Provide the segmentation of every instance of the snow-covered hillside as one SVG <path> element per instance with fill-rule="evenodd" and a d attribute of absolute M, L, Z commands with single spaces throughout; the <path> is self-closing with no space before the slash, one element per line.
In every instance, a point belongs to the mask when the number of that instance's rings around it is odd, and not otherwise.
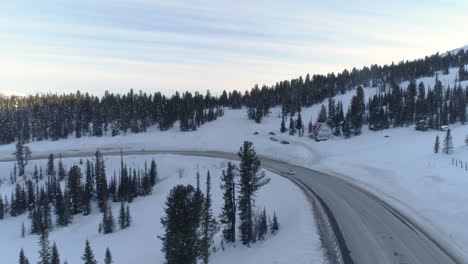
<path fill-rule="evenodd" d="M 130 150 L 215 150 L 236 153 L 244 140 L 253 141 L 257 153 L 342 177 L 369 190 L 397 207 L 410 212 L 424 225 L 429 227 L 439 235 L 468 252 L 468 231 L 464 228 L 468 218 L 468 209 L 465 205 L 468 198 L 468 171 L 452 166 L 452 157 L 468 162 L 468 147 L 464 145 L 465 136 L 468 132 L 468 125 L 451 126 L 454 138 L 455 151 L 453 155 L 433 154 L 432 150 L 435 136 L 444 137 L 444 132 L 438 131 L 418 132 L 412 127 L 392 129 L 375 132 L 364 129 L 362 135 L 348 139 L 337 137 L 325 142 L 316 142 L 308 138 L 279 133 L 280 123 L 280 107 L 272 109 L 270 115 L 259 124 L 247 119 L 245 110 L 226 110 L 224 117 L 214 122 L 208 123 L 194 132 L 181 133 L 176 125 L 172 130 L 162 132 L 153 126 L 147 133 L 100 137 L 71 138 L 66 140 L 33 142 L 28 144 L 35 155 L 46 155 L 50 153 L 69 153 L 92 152 L 99 148 L 103 153 L 107 151 Z M 166 178 L 156 189 L 155 194 L 148 198 L 139 198 L 132 207 L 135 220 L 144 219 L 129 230 L 120 231 L 107 237 L 96 233 L 100 215 L 85 217 L 75 222 L 69 229 L 52 232 L 51 239 L 65 243 L 60 252 L 71 260 L 76 257 L 76 247 L 80 253 L 86 237 L 90 238 L 97 255 L 102 259 L 105 246 L 110 246 L 117 260 L 126 261 L 126 256 L 122 251 L 125 241 L 141 235 L 149 238 L 140 242 L 153 245 L 150 251 L 142 245 L 141 251 L 135 252 L 161 258 L 158 241 L 155 237 L 156 231 L 149 236 L 146 228 L 153 227 L 159 220 L 163 201 L 170 187 L 178 183 L 194 183 L 193 174 L 178 180 L 177 169 L 183 167 L 185 172 L 209 169 L 219 176 L 222 161 L 161 156 L 157 158 L 161 169 L 160 175 Z M 282 234 L 256 246 L 267 254 L 250 254 L 250 249 L 236 247 L 214 255 L 215 263 L 230 263 L 225 260 L 235 258 L 236 262 L 257 263 L 304 263 L 306 259 L 320 259 L 321 255 L 315 229 L 311 229 L 312 216 L 301 211 L 308 206 L 300 190 L 284 179 L 270 174 L 273 180 L 268 193 L 266 188 L 259 197 L 259 205 L 277 206 L 278 215 L 283 206 L 282 216 L 299 213 L 298 217 L 280 217 L 283 227 L 287 224 L 296 225 L 297 229 L 290 230 L 291 235 Z M 19 237 L 21 220 L 10 218 L 0 224 L 0 230 L 7 232 L 6 238 L 18 248 L 25 247 L 28 256 L 35 257 L 37 237 L 23 239 Z M 293 253 L 298 259 L 279 259 L 281 255 L 270 254 L 277 248 L 299 238 L 301 243 L 295 244 Z M 305 122 L 316 119 L 320 108 L 319 104 L 302 110 L 302 117 Z M 437 75 L 443 84 L 454 86 L 458 69 L 450 69 L 448 75 Z M 0 146 L 0 158 L 11 158 L 14 151 L 14 144 Z M 334 97 L 346 108 L 356 91 Z M 428 88 L 435 84 L 435 76 L 417 79 L 418 84 L 421 80 Z M 379 88 L 364 88 L 366 100 L 371 96 L 379 92 Z M 291 198 L 281 203 L 269 203 L 279 197 Z M 147 208 L 157 208 L 148 217 Z M 284 193 L 283 186 L 287 186 L 289 194 L 277 196 Z M 291 144 L 280 144 L 278 140 L 286 140 Z M 311 235 L 294 232 L 304 230 Z M 404 88 L 409 84 L 405 82 L 400 85 Z M 3 165 L 9 168 L 3 171 L 7 173 L 11 165 Z M 141 158 L 132 157 L 135 163 Z M 468 85 L 466 81 L 460 84 L 464 87 Z M 292 220 L 300 222 L 284 223 Z M 137 216 L 138 212 L 146 216 Z M 301 200 L 299 205 L 294 200 Z M 213 186 L 220 185 L 215 181 Z"/>
<path fill-rule="evenodd" d="M 202 184 L 209 169 L 212 176 L 213 206 L 215 215 L 219 215 L 222 202 L 219 177 L 227 165 L 227 160 L 164 155 L 128 156 L 124 158 L 129 167 L 143 167 L 145 160 L 149 163 L 153 157 L 157 160 L 159 177 L 160 181 L 155 187 L 152 195 L 136 199 L 130 206 L 133 223 L 130 228 L 105 235 L 98 233 L 98 226 L 102 216 L 96 208 L 90 216 L 75 216 L 73 223 L 68 228 L 55 228 L 50 234 L 50 242 L 57 242 L 62 259 L 67 259 L 69 263 L 82 263 L 80 258 L 84 248 L 85 240 L 89 239 L 97 259 L 102 263 L 106 247 L 110 248 L 116 263 L 122 264 L 139 263 L 163 263 L 164 257 L 160 250 L 162 242 L 156 237 L 162 234 L 160 219 L 163 215 L 164 203 L 170 189 L 177 184 L 196 184 L 195 174 L 200 171 Z M 214 238 L 218 251 L 212 255 L 212 263 L 322 263 L 323 256 L 310 206 L 303 192 L 288 180 L 268 171 L 267 175 L 272 182 L 260 190 L 255 207 L 259 209 L 265 208 L 271 215 L 275 210 L 280 222 L 280 232 L 248 248 L 240 244 L 226 247 L 225 251 L 220 250 L 220 233 Z M 16 263 L 20 249 L 23 247 L 32 264 L 36 262 L 38 255 L 38 235 L 31 235 L 21 238 L 21 226 L 24 222 L 27 230 L 30 226 L 30 219 L 25 215 L 17 217 L 8 217 L 0 222 L 0 245 L 8 245 L 8 251 L 2 251 L 2 263 Z M 0 170 L 5 181 L 0 188 L 0 194 L 9 196 L 12 187 L 7 182 L 13 162 L 0 162 Z M 111 175 L 120 165 L 120 157 L 105 157 L 107 173 Z M 64 163 L 68 168 L 72 165 L 79 165 L 79 159 L 64 159 Z M 31 161 L 30 170 L 36 164 L 40 167 L 46 167 L 47 160 Z M 118 216 L 119 204 L 113 204 L 114 217 Z"/>

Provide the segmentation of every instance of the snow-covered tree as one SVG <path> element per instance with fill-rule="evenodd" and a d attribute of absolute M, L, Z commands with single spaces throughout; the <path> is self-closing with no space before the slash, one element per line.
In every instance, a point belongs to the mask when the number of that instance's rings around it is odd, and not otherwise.
<path fill-rule="evenodd" d="M 93 252 L 90 246 L 90 244 L 88 240 L 86 240 L 85 250 L 81 258 L 84 262 L 84 264 L 98 264 L 98 263 L 95 259 Z"/>
<path fill-rule="evenodd" d="M 453 151 L 453 146 L 451 133 L 451 129 L 448 129 L 444 140 L 443 151 L 446 154 L 451 154 Z"/>

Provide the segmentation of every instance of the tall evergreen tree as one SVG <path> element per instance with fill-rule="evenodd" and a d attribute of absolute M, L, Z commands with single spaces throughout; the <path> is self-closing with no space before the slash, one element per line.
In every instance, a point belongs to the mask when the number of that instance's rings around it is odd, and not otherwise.
<path fill-rule="evenodd" d="M 106 209 L 108 197 L 108 191 L 107 180 L 106 176 L 104 160 L 101 153 L 97 150 L 95 154 L 96 160 L 95 165 L 96 187 L 96 194 L 99 208 L 100 208 L 102 213 L 105 209 Z"/>
<path fill-rule="evenodd" d="M 300 136 L 302 136 L 303 124 L 301 114 L 299 111 L 298 115 L 298 119 L 296 121 L 296 128 Z"/>
<path fill-rule="evenodd" d="M 130 227 L 132 223 L 132 219 L 128 203 L 126 207 L 126 211 L 125 215 L 126 217 L 125 219 L 126 223 L 126 227 Z"/>
<path fill-rule="evenodd" d="M 91 202 L 94 197 L 95 189 L 94 191 L 95 180 L 94 182 L 94 177 L 92 169 L 92 165 L 90 161 L 88 159 L 86 163 L 85 179 L 85 183 L 83 195 L 82 200 L 83 198 L 83 214 L 88 216 L 91 212 Z"/>
<path fill-rule="evenodd" d="M 84 262 L 83 264 L 98 264 L 98 263 L 95 259 L 94 255 L 89 242 L 90 241 L 86 240 L 85 250 L 81 258 Z"/>
<path fill-rule="evenodd" d="M 239 211 L 240 224 L 239 229 L 242 243 L 245 245 L 250 245 L 255 239 L 254 235 L 253 210 L 255 193 L 263 186 L 269 183 L 270 179 L 266 178 L 264 172 L 260 172 L 261 161 L 256 155 L 252 142 L 245 141 L 238 154 L 241 160 L 240 164 L 239 201 L 238 207 Z"/>
<path fill-rule="evenodd" d="M 60 258 L 57 246 L 56 247 L 56 243 L 54 243 L 52 249 L 51 257 L 51 261 L 50 264 L 61 264 L 60 259 Z"/>
<path fill-rule="evenodd" d="M 260 215 L 259 220 L 257 234 L 258 232 L 258 240 L 264 240 L 266 235 L 268 231 L 268 226 L 266 213 L 266 209 L 263 209 L 262 213 Z"/>
<path fill-rule="evenodd" d="M 121 202 L 120 210 L 119 212 L 118 223 L 120 228 L 123 229 L 127 228 L 127 217 L 125 207 L 123 202 Z"/>
<path fill-rule="evenodd" d="M 195 264 L 199 256 L 198 243 L 199 241 L 197 231 L 199 226 L 200 216 L 198 205 L 195 195 L 197 191 L 190 185 L 187 186 L 179 185 L 173 188 L 170 192 L 165 203 L 165 216 L 160 220 L 164 228 L 164 234 L 161 238 L 163 245 L 162 250 L 165 255 L 166 264 Z"/>
<path fill-rule="evenodd" d="M 346 115 L 346 117 L 343 123 L 343 127 L 342 128 L 343 134 L 345 138 L 350 138 L 352 133 L 351 130 L 350 112 L 348 111 Z"/>
<path fill-rule="evenodd" d="M 453 146 L 451 133 L 451 129 L 448 129 L 444 140 L 443 151 L 446 154 L 451 154 L 453 151 Z"/>
<path fill-rule="evenodd" d="M 78 214 L 82 212 L 83 205 L 82 182 L 81 184 L 82 177 L 81 168 L 76 165 L 72 166 L 68 174 L 67 189 L 68 192 L 70 196 L 71 208 L 71 212 L 73 215 Z"/>
<path fill-rule="evenodd" d="M 107 264 L 112 264 L 113 262 L 112 256 L 110 251 L 109 248 L 106 248 L 104 263 Z"/>
<path fill-rule="evenodd" d="M 25 168 L 28 163 L 30 158 L 31 158 L 31 151 L 29 147 L 28 146 L 24 146 L 22 138 L 17 142 L 16 146 L 16 150 L 13 154 L 15 157 L 17 162 L 18 172 L 19 176 L 24 176 L 25 174 Z"/>
<path fill-rule="evenodd" d="M 42 233 L 39 240 L 39 249 L 40 247 L 39 254 L 39 260 L 38 264 L 51 264 L 51 251 L 49 242 L 48 238 L 48 234 L 47 230 L 43 232 Z"/>
<path fill-rule="evenodd" d="M 438 153 L 439 152 L 440 144 L 439 138 L 437 134 L 435 141 L 434 148 L 434 150 L 433 148 L 434 153 Z"/>
<path fill-rule="evenodd" d="M 282 133 L 286 132 L 286 129 L 284 117 L 283 115 L 281 123 L 280 132 Z"/>
<path fill-rule="evenodd" d="M 60 156 L 58 164 L 58 173 L 57 171 L 59 178 L 59 180 L 62 181 L 64 180 L 66 175 L 66 171 L 65 169 L 62 161 L 61 154 L 60 155 Z"/>
<path fill-rule="evenodd" d="M 5 206 L 3 200 L 1 196 L 0 197 L 0 220 L 4 219 Z"/>
<path fill-rule="evenodd" d="M 212 209 L 211 188 L 211 176 L 209 171 L 207 172 L 206 187 L 206 192 L 203 207 L 202 218 L 201 223 L 202 235 L 200 243 L 200 247 L 202 260 L 204 264 L 208 264 L 212 246 L 214 242 L 213 240 L 214 236 L 219 230 L 219 226 L 217 221 L 213 215 Z"/>
<path fill-rule="evenodd" d="M 56 172 L 55 173 L 54 156 L 53 154 L 50 154 L 48 158 L 47 168 L 46 170 L 46 174 L 51 177 L 54 176 L 55 176 Z"/>
<path fill-rule="evenodd" d="M 56 224 L 63 227 L 66 226 L 70 223 L 70 217 L 68 213 L 68 205 L 62 192 L 60 188 L 60 186 L 56 197 L 55 213 L 56 215 Z"/>
<path fill-rule="evenodd" d="M 109 204 L 103 213 L 102 223 L 103 233 L 105 234 L 112 233 L 115 229 L 115 222 L 110 204 Z"/>
<path fill-rule="evenodd" d="M 317 118 L 317 122 L 324 123 L 327 121 L 327 111 L 324 105 L 321 105 L 321 108 L 319 114 Z"/>
<path fill-rule="evenodd" d="M 276 234 L 277 233 L 279 229 L 279 225 L 277 217 L 275 211 L 274 213 L 273 220 L 271 226 L 271 232 L 272 234 Z"/>
<path fill-rule="evenodd" d="M 19 261 L 18 263 L 21 264 L 29 264 L 29 261 L 25 255 L 24 252 L 23 248 L 20 250 Z"/>
<path fill-rule="evenodd" d="M 223 198 L 224 202 L 222 210 L 220 217 L 220 221 L 223 227 L 222 234 L 223 232 L 223 240 L 227 242 L 235 242 L 236 238 L 236 202 L 235 187 L 236 167 L 233 163 L 229 162 L 228 164 L 227 171 L 223 170 L 221 178 L 221 188 L 223 191 Z"/>
<path fill-rule="evenodd" d="M 150 169 L 150 180 L 151 186 L 154 186 L 157 182 L 157 166 L 155 161 L 154 158 L 151 162 Z"/>

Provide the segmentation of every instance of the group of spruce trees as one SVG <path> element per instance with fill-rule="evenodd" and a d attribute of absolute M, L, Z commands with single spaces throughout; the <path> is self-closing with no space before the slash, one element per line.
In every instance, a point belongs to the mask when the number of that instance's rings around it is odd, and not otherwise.
<path fill-rule="evenodd" d="M 144 169 L 139 170 L 127 168 L 122 156 L 119 177 L 115 171 L 113 177 L 108 181 L 105 168 L 105 163 L 102 155 L 98 150 L 95 155 L 95 162 L 87 160 L 85 166 L 82 160 L 79 162 L 86 167 L 84 176 L 79 165 L 73 165 L 67 172 L 60 158 L 57 169 L 53 153 L 49 155 L 44 177 L 42 168 L 38 172 L 37 165 L 32 175 L 26 174 L 21 177 L 15 175 L 11 177 L 14 186 L 9 203 L 6 195 L 3 200 L 0 194 L 0 219 L 4 218 L 6 213 L 14 217 L 27 212 L 31 220 L 31 227 L 27 233 L 23 223 L 21 232 L 23 237 L 27 234 L 43 234 L 52 230 L 54 226 L 62 227 L 67 226 L 72 222 L 73 216 L 78 214 L 89 215 L 93 208 L 92 204 L 95 203 L 103 214 L 103 219 L 99 227 L 99 231 L 105 234 L 114 232 L 116 225 L 112 213 L 111 202 L 120 202 L 121 206 L 117 222 L 122 230 L 132 225 L 129 205 L 136 197 L 150 195 L 153 187 L 157 182 L 157 168 L 155 160 L 152 160 L 149 168 L 145 165 Z M 56 214 L 54 222 L 52 214 Z M 45 177 L 45 182 L 41 181 Z"/>
<path fill-rule="evenodd" d="M 45 232 L 40 235 L 38 246 L 39 244 L 39 257 L 38 264 L 62 264 L 60 257 L 59 251 L 55 242 L 51 248 L 50 243 L 48 237 L 48 232 Z M 83 254 L 81 258 L 83 260 L 83 264 L 98 264 L 98 262 L 95 258 L 89 242 L 90 241 L 86 240 L 85 249 Z M 23 248 L 20 251 L 18 264 L 31 264 L 25 254 Z M 105 254 L 104 264 L 110 264 L 114 263 L 110 250 L 107 247 Z M 62 263 L 68 264 L 67 259 Z"/>
<path fill-rule="evenodd" d="M 447 129 L 446 134 L 444 139 L 442 148 L 442 152 L 446 154 L 449 154 L 453 153 L 453 144 L 452 140 L 451 129 Z M 433 152 L 437 154 L 440 150 L 440 142 L 439 137 L 437 134 L 434 145 Z M 466 138 L 465 140 L 465 144 L 468 145 L 468 142 Z"/>
<path fill-rule="evenodd" d="M 434 87 L 426 87 L 422 81 L 418 84 L 414 81 L 410 81 L 408 87 L 404 89 L 394 82 L 382 92 L 371 97 L 365 104 L 363 87 L 358 87 L 346 111 L 344 111 L 342 102 L 337 102 L 332 98 L 328 99 L 328 108 L 322 105 L 316 120 L 317 122 L 326 123 L 332 130 L 334 135 L 348 138 L 352 135 L 360 135 L 363 125 L 368 125 L 369 129 L 374 131 L 386 129 L 393 127 L 402 127 L 414 125 L 417 130 L 424 131 L 428 129 L 434 129 L 439 130 L 441 127 L 459 122 L 463 124 L 468 120 L 466 110 L 468 99 L 468 87 L 463 88 L 459 85 L 454 88 L 444 87 L 437 77 Z M 289 130 L 293 135 L 297 129 L 303 126 L 300 111 L 296 121 L 291 115 Z M 280 131 L 286 132 L 285 118 L 283 113 Z M 309 134 L 312 129 L 313 122 L 309 122 Z"/>
<path fill-rule="evenodd" d="M 199 260 L 206 264 L 208 263 L 211 252 L 215 250 L 213 237 L 222 228 L 222 249 L 225 243 L 234 243 L 238 237 L 244 245 L 249 246 L 258 240 L 263 240 L 267 234 L 269 228 L 274 235 L 280 227 L 275 213 L 270 228 L 269 226 L 265 209 L 259 212 L 254 211 L 254 203 L 255 195 L 261 187 L 269 183 L 269 180 L 260 169 L 261 164 L 251 142 L 245 142 L 238 153 L 241 160 L 239 169 L 233 163 L 228 163 L 227 169 L 222 172 L 221 181 L 221 187 L 224 201 L 221 214 L 218 221 L 212 211 L 211 184 L 211 176 L 209 170 L 206 179 L 206 192 L 202 192 L 200 186 L 200 177 L 197 172 L 197 186 L 187 185 L 178 185 L 170 191 L 165 204 L 165 215 L 161 220 L 165 232 L 160 238 L 163 243 L 163 250 L 167 264 L 178 264 L 195 263 Z M 236 224 L 238 218 L 240 223 Z M 238 236 L 236 230 L 240 232 Z"/>

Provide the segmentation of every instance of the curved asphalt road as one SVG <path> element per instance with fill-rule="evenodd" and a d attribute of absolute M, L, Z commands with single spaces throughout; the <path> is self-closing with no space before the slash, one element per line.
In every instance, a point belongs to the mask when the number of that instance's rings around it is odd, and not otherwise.
<path fill-rule="evenodd" d="M 296 175 L 290 176 L 299 181 L 314 192 L 325 204 L 334 219 L 337 226 L 337 237 L 345 239 L 340 244 L 345 258 L 345 263 L 368 264 L 446 264 L 457 263 L 453 258 L 423 233 L 419 231 L 417 227 L 407 221 L 394 210 L 376 198 L 364 191 L 352 186 L 341 179 L 280 161 L 262 157 L 262 167 L 285 175 L 290 168 L 294 171 Z M 197 156 L 239 160 L 237 155 L 231 153 L 204 151 L 143 151 L 126 151 L 124 155 L 161 154 L 171 154 Z M 79 157 L 90 156 L 95 153 L 67 153 L 61 157 Z M 120 155 L 120 151 L 102 152 L 107 155 Z M 35 156 L 34 159 L 44 159 L 48 156 Z"/>

